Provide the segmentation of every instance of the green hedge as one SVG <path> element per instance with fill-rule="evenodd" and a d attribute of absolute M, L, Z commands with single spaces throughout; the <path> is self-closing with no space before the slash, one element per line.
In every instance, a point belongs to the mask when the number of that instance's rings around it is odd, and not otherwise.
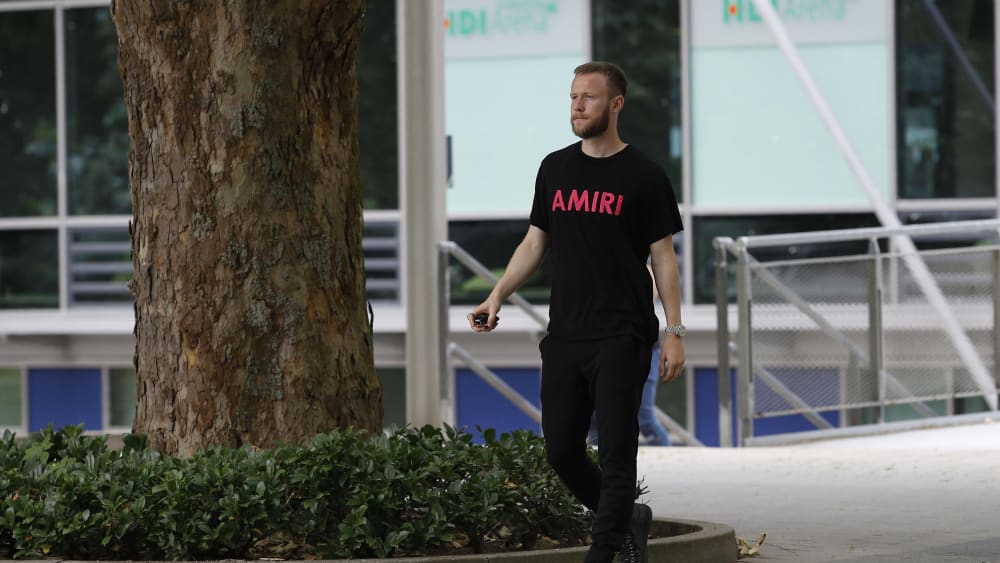
<path fill-rule="evenodd" d="M 212 448 L 185 459 L 162 457 L 133 436 L 126 436 L 123 449 L 109 449 L 105 438 L 84 436 L 82 427 L 50 428 L 19 442 L 7 431 L 0 444 L 0 557 L 29 558 L 118 559 L 327 558 L 378 557 L 447 553 L 464 544 L 476 552 L 486 549 L 532 549 L 544 538 L 569 546 L 585 542 L 591 521 L 547 466 L 541 438 L 523 430 L 498 437 L 491 430 L 484 431 L 485 445 L 474 445 L 470 434 L 428 426 L 368 438 L 355 431 L 338 431 L 316 437 L 308 446 L 285 446 L 267 450 Z"/>

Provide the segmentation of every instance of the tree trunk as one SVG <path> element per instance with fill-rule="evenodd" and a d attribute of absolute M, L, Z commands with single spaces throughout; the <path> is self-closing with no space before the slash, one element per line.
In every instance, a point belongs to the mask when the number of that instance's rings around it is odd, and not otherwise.
<path fill-rule="evenodd" d="M 132 239 L 136 328 L 137 411 L 133 431 L 148 438 L 150 446 L 168 455 L 188 455 L 205 446 L 252 444 L 263 448 L 281 442 L 301 442 L 318 433 L 349 426 L 378 431 L 382 420 L 381 389 L 375 372 L 365 294 L 362 242 L 363 223 L 357 125 L 357 51 L 364 7 L 363 0 L 226 0 L 113 1 L 111 11 L 117 30 L 130 133 L 129 180 L 133 210 Z"/>

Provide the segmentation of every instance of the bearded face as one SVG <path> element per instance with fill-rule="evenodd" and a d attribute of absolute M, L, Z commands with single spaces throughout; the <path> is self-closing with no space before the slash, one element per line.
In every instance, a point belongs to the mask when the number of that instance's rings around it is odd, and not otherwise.
<path fill-rule="evenodd" d="M 571 116 L 571 124 L 573 133 L 582 139 L 587 139 L 600 136 L 607 131 L 609 125 L 611 104 L 610 102 L 595 114 L 591 113 L 591 115 L 575 113 Z"/>

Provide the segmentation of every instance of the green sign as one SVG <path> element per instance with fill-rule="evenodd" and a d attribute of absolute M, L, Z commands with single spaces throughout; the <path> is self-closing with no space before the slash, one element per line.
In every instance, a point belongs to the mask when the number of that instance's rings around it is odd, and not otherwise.
<path fill-rule="evenodd" d="M 787 21 L 808 22 L 841 21 L 845 19 L 847 14 L 847 0 L 769 0 L 780 19 Z M 754 4 L 753 0 L 722 0 L 722 21 L 726 24 L 736 24 L 756 22 L 762 21 L 762 17 Z"/>
<path fill-rule="evenodd" d="M 445 26 L 449 37 L 485 36 L 494 34 L 511 35 L 542 34 L 549 32 L 550 18 L 559 12 L 557 3 L 551 0 L 499 0 L 491 10 L 483 8 L 448 10 L 446 14 Z"/>

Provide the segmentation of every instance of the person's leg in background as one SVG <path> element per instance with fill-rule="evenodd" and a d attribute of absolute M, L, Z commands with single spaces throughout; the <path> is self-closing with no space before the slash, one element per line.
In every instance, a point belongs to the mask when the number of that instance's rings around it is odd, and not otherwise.
<path fill-rule="evenodd" d="M 648 374 L 643 389 L 641 403 L 638 416 L 639 430 L 645 439 L 644 445 L 657 446 L 670 446 L 671 442 L 668 432 L 656 417 L 656 395 L 659 376 L 660 345 L 658 341 L 652 351 Z"/>

